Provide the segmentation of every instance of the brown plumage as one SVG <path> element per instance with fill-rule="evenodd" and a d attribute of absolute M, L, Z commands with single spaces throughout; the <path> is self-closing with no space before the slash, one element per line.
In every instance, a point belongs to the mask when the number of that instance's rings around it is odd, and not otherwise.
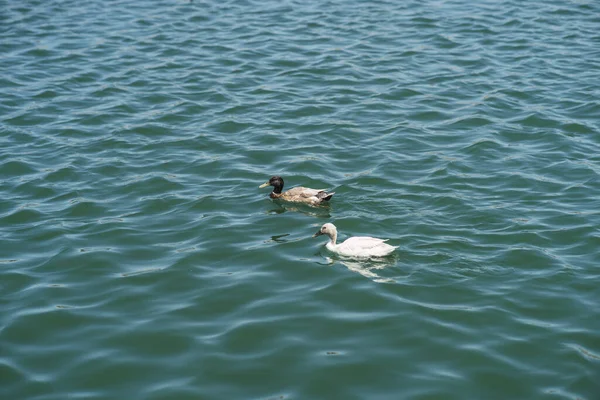
<path fill-rule="evenodd" d="M 320 205 L 329 201 L 335 192 L 327 192 L 326 190 L 314 189 L 302 187 L 296 187 L 282 193 L 284 182 L 282 178 L 278 176 L 273 176 L 269 181 L 259 186 L 262 188 L 269 186 L 273 186 L 274 188 L 270 195 L 271 198 L 276 199 L 280 199 L 289 202 L 302 203 L 314 206 Z"/>

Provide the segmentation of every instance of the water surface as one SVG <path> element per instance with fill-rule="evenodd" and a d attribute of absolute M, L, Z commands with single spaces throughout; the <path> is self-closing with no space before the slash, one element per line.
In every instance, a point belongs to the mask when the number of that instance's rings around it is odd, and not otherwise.
<path fill-rule="evenodd" d="M 51 1 L 0 1 L 0 302 L 0 397 L 4 399 L 577 399 L 596 400 L 600 393 L 600 252 L 600 5 L 594 1 L 370 1 Z M 357 234 L 387 238 L 400 249 L 384 262 L 342 260 L 328 253 L 312 235 L 324 222 L 335 222 L 343 239 Z M 302 185 L 336 190 L 330 207 L 314 209 L 273 203 L 258 186 L 276 173 L 283 176 L 288 187 Z"/>

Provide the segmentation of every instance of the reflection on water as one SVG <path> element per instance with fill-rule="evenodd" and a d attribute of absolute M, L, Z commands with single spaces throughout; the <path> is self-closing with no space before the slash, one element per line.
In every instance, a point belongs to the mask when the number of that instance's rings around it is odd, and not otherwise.
<path fill-rule="evenodd" d="M 280 243 L 285 243 L 289 241 L 288 239 L 282 239 L 285 237 L 290 236 L 290 234 L 283 234 L 279 235 L 271 236 L 271 238 L 270 240 L 266 240 L 265 243 L 269 243 L 273 242 Z"/>
<path fill-rule="evenodd" d="M 295 212 L 299 212 L 309 216 L 320 218 L 331 218 L 331 205 L 324 205 L 316 207 L 312 207 L 308 205 L 292 203 L 289 203 L 281 201 L 272 201 L 274 207 L 267 212 L 270 214 L 281 214 L 287 211 Z"/>
<path fill-rule="evenodd" d="M 326 257 L 328 264 L 335 264 L 336 261 L 348 268 L 348 269 L 374 281 L 380 283 L 395 283 L 394 279 L 381 276 L 376 272 L 382 271 L 386 268 L 392 267 L 395 263 L 395 260 L 387 259 L 368 259 L 362 260 L 341 258 L 337 259 L 333 259 L 329 257 Z"/>

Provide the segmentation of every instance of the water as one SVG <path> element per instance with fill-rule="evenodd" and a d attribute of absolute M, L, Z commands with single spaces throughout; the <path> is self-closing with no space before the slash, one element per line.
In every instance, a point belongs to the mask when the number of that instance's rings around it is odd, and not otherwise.
<path fill-rule="evenodd" d="M 0 1 L 0 261 L 0 398 L 19 399 L 598 399 L 600 395 L 600 254 L 600 4 L 594 1 L 407 1 L 88 1 L 9 1 Z M 335 222 L 342 237 L 373 234 L 401 247 L 384 262 L 342 260 L 328 253 L 312 235 L 325 222 Z M 302 185 L 336 190 L 331 206 L 315 209 L 274 204 L 258 186 L 276 173 L 284 177 L 287 187 Z"/>

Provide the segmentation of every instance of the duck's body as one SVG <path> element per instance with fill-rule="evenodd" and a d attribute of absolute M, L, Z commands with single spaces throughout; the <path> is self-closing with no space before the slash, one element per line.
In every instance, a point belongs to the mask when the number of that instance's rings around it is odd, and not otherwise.
<path fill-rule="evenodd" d="M 270 195 L 271 199 L 280 199 L 289 202 L 302 203 L 314 206 L 320 205 L 330 200 L 334 193 L 319 189 L 314 189 L 302 187 L 296 187 L 282 193 L 284 183 L 282 178 L 278 176 L 273 176 L 270 180 L 259 187 L 262 188 L 269 186 L 273 186 L 274 188 Z"/>
<path fill-rule="evenodd" d="M 270 197 L 274 199 L 280 199 L 291 202 L 310 203 L 308 204 L 315 205 L 320 204 L 324 201 L 328 201 L 333 195 L 333 193 L 329 193 L 324 190 L 320 189 L 314 189 L 302 187 L 296 187 L 282 193 L 275 193 L 274 191 L 270 193 Z"/>
<path fill-rule="evenodd" d="M 331 251 L 340 255 L 350 257 L 382 257 L 391 254 L 397 247 L 385 243 L 387 240 L 370 237 L 352 237 L 339 244 L 336 244 L 337 236 L 337 229 L 332 223 L 326 223 L 321 228 L 313 237 L 319 236 L 324 234 L 328 235 L 330 239 L 326 245 L 326 248 Z"/>

